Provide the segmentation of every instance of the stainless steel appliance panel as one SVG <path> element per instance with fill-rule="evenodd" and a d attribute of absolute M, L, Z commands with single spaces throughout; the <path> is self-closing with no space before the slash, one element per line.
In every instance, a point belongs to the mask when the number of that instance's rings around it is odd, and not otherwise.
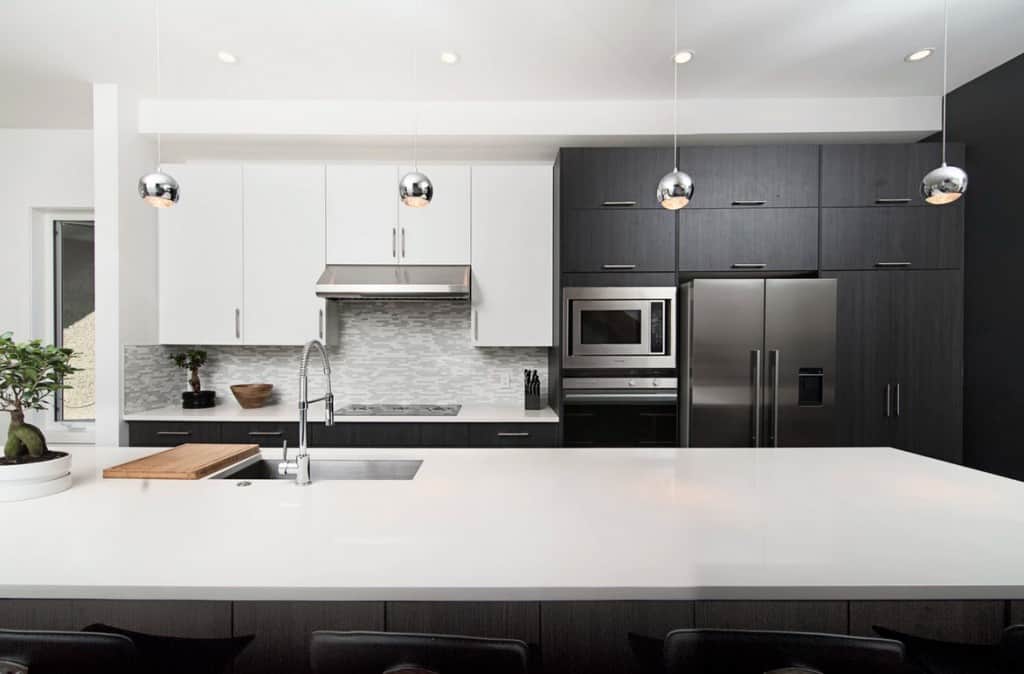
<path fill-rule="evenodd" d="M 757 366 L 764 343 L 765 288 L 763 279 L 700 279 L 690 283 L 689 316 L 684 331 L 689 333 L 689 343 L 684 355 L 682 376 L 690 375 L 689 404 L 689 447 L 754 447 L 759 430 L 758 385 L 759 377 Z"/>
<path fill-rule="evenodd" d="M 675 342 L 676 310 L 675 304 L 677 291 L 676 287 L 567 287 L 563 291 L 562 330 L 562 366 L 568 369 L 623 369 L 636 370 L 651 369 L 670 370 L 676 368 Z"/>
<path fill-rule="evenodd" d="M 836 300 L 837 287 L 835 279 L 767 279 L 765 283 L 765 433 L 767 446 L 830 446 L 835 444 L 835 428 L 834 411 L 835 388 Z"/>

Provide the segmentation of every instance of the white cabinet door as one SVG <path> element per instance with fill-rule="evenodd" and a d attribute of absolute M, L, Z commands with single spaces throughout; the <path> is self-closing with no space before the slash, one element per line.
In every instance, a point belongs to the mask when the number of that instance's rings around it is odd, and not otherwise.
<path fill-rule="evenodd" d="M 392 165 L 356 164 L 327 165 L 327 250 L 326 263 L 331 264 L 398 264 L 398 168 Z"/>
<path fill-rule="evenodd" d="M 435 165 L 419 164 L 419 171 L 426 174 L 433 183 L 434 195 L 431 204 L 423 208 L 411 208 L 403 205 L 399 206 L 400 239 L 399 245 L 402 264 L 432 265 L 470 264 L 471 173 L 468 165 Z M 411 171 L 412 166 L 400 168 L 401 175 Z"/>
<path fill-rule="evenodd" d="M 243 263 L 242 252 L 243 224 L 242 167 L 238 165 L 212 164 L 167 165 L 164 169 L 177 179 L 181 187 L 181 200 L 171 208 L 159 210 L 158 251 L 159 337 L 161 343 L 213 345 L 241 343 L 241 311 L 243 307 Z"/>
<path fill-rule="evenodd" d="M 551 164 L 532 165 L 482 165 L 472 167 L 472 320 L 473 342 L 475 346 L 553 346 L 553 177 Z M 508 194 L 515 195 L 515 203 L 509 203 Z"/>
<path fill-rule="evenodd" d="M 316 282 L 324 267 L 325 213 L 325 175 L 324 166 L 293 165 L 245 165 L 244 170 L 244 281 L 243 340 L 245 344 L 274 345 L 300 345 L 314 338 L 322 338 L 324 301 L 315 295 Z"/>

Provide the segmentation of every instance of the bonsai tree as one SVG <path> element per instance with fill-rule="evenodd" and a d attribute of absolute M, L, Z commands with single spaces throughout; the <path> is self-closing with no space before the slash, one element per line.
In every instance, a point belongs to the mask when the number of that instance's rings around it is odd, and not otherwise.
<path fill-rule="evenodd" d="M 190 371 L 190 377 L 189 382 L 194 394 L 199 394 L 201 390 L 201 385 L 198 372 L 201 367 L 207 363 L 207 352 L 203 350 L 191 350 L 171 355 L 171 358 L 179 368 L 185 369 Z"/>
<path fill-rule="evenodd" d="M 35 458 L 42 457 L 47 450 L 44 436 L 38 428 L 25 422 L 25 409 L 46 410 L 46 399 L 58 391 L 70 388 L 64 382 L 66 376 L 79 370 L 69 365 L 74 354 L 72 350 L 43 344 L 40 339 L 22 343 L 14 343 L 12 332 L 0 334 L 0 410 L 10 413 L 10 425 L 4 451 L 5 458 L 15 460 L 26 453 Z"/>

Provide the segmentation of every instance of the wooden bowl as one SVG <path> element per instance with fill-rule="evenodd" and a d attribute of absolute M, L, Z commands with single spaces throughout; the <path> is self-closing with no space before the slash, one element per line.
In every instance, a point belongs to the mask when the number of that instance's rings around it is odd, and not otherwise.
<path fill-rule="evenodd" d="M 240 406 L 245 409 L 250 409 L 263 407 L 272 394 L 273 388 L 273 384 L 245 384 L 241 385 L 231 385 L 230 389 Z"/>

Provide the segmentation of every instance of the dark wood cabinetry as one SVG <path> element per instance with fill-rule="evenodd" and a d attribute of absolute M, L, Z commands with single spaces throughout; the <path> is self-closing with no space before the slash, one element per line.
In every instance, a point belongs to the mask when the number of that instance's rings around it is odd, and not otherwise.
<path fill-rule="evenodd" d="M 758 146 L 731 146 L 723 147 L 703 146 L 683 147 L 679 149 L 679 168 L 693 178 L 695 186 L 694 196 L 687 209 L 719 208 L 786 207 L 817 207 L 818 201 L 819 145 L 762 145 Z"/>
<path fill-rule="evenodd" d="M 553 447 L 557 445 L 557 425 L 547 423 L 533 424 L 511 423 L 494 423 L 492 424 L 473 424 L 470 429 L 470 444 L 474 447 Z"/>
<path fill-rule="evenodd" d="M 214 443 L 221 442 L 221 425 L 217 423 L 195 422 L 130 422 L 129 427 L 129 445 L 136 446 L 171 447 L 186 443 Z"/>
<path fill-rule="evenodd" d="M 263 422 L 255 423 L 233 422 L 221 424 L 221 442 L 228 443 L 256 443 L 263 447 L 281 447 L 286 439 L 290 447 L 298 446 L 298 423 L 271 423 Z"/>
<path fill-rule="evenodd" d="M 818 210 L 809 208 L 775 209 L 729 209 L 681 211 L 679 217 L 679 271 L 703 271 L 816 270 L 818 266 Z"/>
<path fill-rule="evenodd" d="M 562 272 L 670 272 L 675 270 L 675 218 L 673 213 L 660 208 L 656 210 L 575 210 L 564 213 L 562 228 Z"/>
<path fill-rule="evenodd" d="M 924 175 L 941 164 L 941 146 L 937 143 L 919 143 L 915 144 L 822 145 L 821 174 L 821 203 L 822 207 L 891 205 L 926 206 L 920 192 L 920 185 Z M 950 144 L 947 150 L 947 163 L 963 166 L 964 153 L 962 145 Z"/>
<path fill-rule="evenodd" d="M 539 642 L 540 608 L 538 602 L 388 602 L 387 607 L 387 630 L 394 632 L 449 634 L 489 638 L 509 638 L 522 640 L 536 649 Z"/>
<path fill-rule="evenodd" d="M 837 327 L 838 331 L 836 404 L 840 444 L 858 446 L 893 446 L 953 462 L 962 462 L 962 277 L 959 270 L 901 271 L 865 271 L 832 273 L 826 276 L 838 279 Z"/>
<path fill-rule="evenodd" d="M 616 209 L 661 209 L 656 197 L 657 186 L 661 177 L 672 170 L 674 164 L 672 147 L 659 148 L 563 148 L 560 155 L 560 185 L 561 207 L 565 209 L 593 209 L 597 208 Z"/>
<path fill-rule="evenodd" d="M 821 211 L 821 269 L 865 269 L 895 267 L 911 267 L 917 269 L 960 269 L 963 252 L 963 204 L 955 204 L 941 207 L 916 208 L 894 207 L 862 208 L 826 208 Z"/>
<path fill-rule="evenodd" d="M 848 604 L 844 601 L 728 601 L 697 601 L 695 608 L 695 627 L 713 629 L 776 630 L 845 634 L 848 630 Z"/>

